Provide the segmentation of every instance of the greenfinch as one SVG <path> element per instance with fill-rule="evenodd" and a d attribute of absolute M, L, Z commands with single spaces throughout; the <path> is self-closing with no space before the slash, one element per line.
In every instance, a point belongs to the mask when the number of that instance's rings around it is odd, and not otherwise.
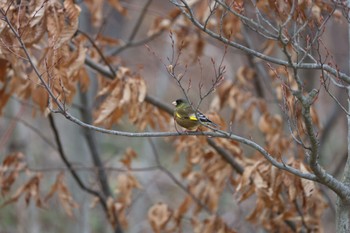
<path fill-rule="evenodd" d="M 201 124 L 206 125 L 211 125 L 209 126 L 217 127 L 217 125 L 210 120 L 203 114 L 197 110 L 197 114 L 190 104 L 185 100 L 183 99 L 178 99 L 171 104 L 175 105 L 174 116 L 176 123 L 182 127 L 187 129 L 188 130 L 194 131 L 198 129 L 198 128 Z"/>

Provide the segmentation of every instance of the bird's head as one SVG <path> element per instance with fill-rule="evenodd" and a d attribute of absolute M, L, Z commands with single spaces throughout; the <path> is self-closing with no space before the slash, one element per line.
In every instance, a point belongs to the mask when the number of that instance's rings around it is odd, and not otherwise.
<path fill-rule="evenodd" d="M 187 103 L 187 101 L 183 99 L 178 99 L 174 101 L 171 103 L 175 106 L 180 106 L 182 104 Z"/>

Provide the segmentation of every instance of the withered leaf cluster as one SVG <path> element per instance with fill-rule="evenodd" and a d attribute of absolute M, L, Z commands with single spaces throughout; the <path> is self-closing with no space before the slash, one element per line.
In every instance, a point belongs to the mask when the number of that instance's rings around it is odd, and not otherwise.
<path fill-rule="evenodd" d="M 73 209 L 80 207 L 73 198 L 64 180 L 64 173 L 59 173 L 57 176 L 55 182 L 45 196 L 45 191 L 40 187 L 44 176 L 44 174 L 40 172 L 32 172 L 27 166 L 27 164 L 24 159 L 24 154 L 17 152 L 7 155 L 0 166 L 0 182 L 1 194 L 6 200 L 0 205 L 3 207 L 12 203 L 19 201 L 20 198 L 24 196 L 25 202 L 27 206 L 31 201 L 35 201 L 35 206 L 42 208 L 47 208 L 49 200 L 56 194 L 62 207 L 69 217 L 73 217 Z M 22 177 L 26 180 L 21 181 Z"/>

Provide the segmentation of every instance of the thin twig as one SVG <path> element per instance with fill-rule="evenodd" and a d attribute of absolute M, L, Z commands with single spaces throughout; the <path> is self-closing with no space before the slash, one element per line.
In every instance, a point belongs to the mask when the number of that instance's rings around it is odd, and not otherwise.
<path fill-rule="evenodd" d="M 269 62 L 279 65 L 289 67 L 294 67 L 298 69 L 316 69 L 320 70 L 323 69 L 332 74 L 338 77 L 347 83 L 350 83 L 350 78 L 347 74 L 336 69 L 327 64 L 322 66 L 321 64 L 313 63 L 291 63 L 287 61 L 277 58 L 269 56 L 265 54 L 249 48 L 238 43 L 234 41 L 228 39 L 222 36 L 207 28 L 204 28 L 203 24 L 202 24 L 195 18 L 193 10 L 190 7 L 186 2 L 182 0 L 182 5 L 176 3 L 172 0 L 172 3 L 178 7 L 182 12 L 193 24 L 195 26 L 207 34 L 214 39 L 220 41 L 229 46 L 251 54 L 256 57 Z"/>
<path fill-rule="evenodd" d="M 64 151 L 62 143 L 52 114 L 48 114 L 50 115 L 48 116 L 51 129 L 54 135 L 56 143 L 58 148 L 59 154 L 62 160 L 69 170 L 81 189 L 99 198 L 103 208 L 104 208 L 106 212 L 108 209 L 103 197 L 98 191 L 91 189 L 84 184 L 70 162 L 69 162 L 67 157 Z"/>

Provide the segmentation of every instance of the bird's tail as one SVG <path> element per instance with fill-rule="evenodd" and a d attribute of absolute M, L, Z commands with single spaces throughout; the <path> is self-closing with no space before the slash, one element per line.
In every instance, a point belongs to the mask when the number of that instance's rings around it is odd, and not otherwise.
<path fill-rule="evenodd" d="M 219 128 L 217 127 L 219 126 L 210 120 L 203 114 L 199 112 L 197 113 L 198 117 L 198 118 L 200 121 L 201 122 L 206 125 L 213 126 L 211 127 Z"/>
<path fill-rule="evenodd" d="M 209 120 L 209 121 L 205 123 L 215 128 L 218 128 L 219 126 L 213 122 Z"/>

